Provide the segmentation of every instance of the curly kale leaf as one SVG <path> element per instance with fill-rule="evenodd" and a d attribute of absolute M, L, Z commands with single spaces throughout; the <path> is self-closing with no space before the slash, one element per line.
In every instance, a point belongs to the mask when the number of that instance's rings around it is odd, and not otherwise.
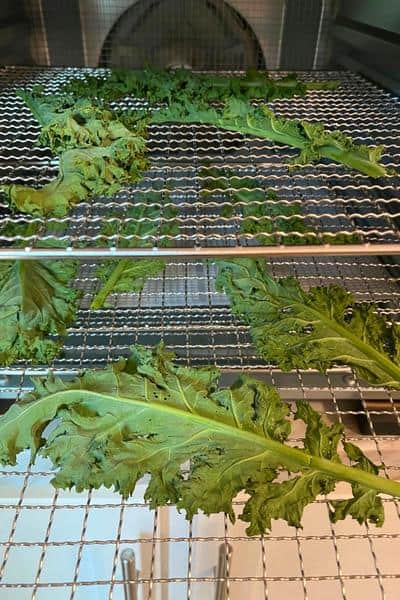
<path fill-rule="evenodd" d="M 130 133 L 114 113 L 94 104 L 88 100 L 82 99 L 75 101 L 70 98 L 61 96 L 45 96 L 21 90 L 16 94 L 23 99 L 41 125 L 41 132 L 38 141 L 39 145 L 49 147 L 56 155 L 66 150 L 91 146 L 108 146 L 115 140 L 126 136 Z"/>
<path fill-rule="evenodd" d="M 70 382 L 51 378 L 35 381 L 36 391 L 11 407 L 0 419 L 0 463 L 15 464 L 18 453 L 27 448 L 35 460 L 37 453 L 50 459 L 55 469 L 53 485 L 58 488 L 83 490 L 102 487 L 114 488 L 126 498 L 134 491 L 137 481 L 146 474 L 150 475 L 145 496 L 151 507 L 175 503 L 189 518 L 201 510 L 207 515 L 223 511 L 234 521 L 233 499 L 243 489 L 249 496 L 240 518 L 249 523 L 248 534 L 264 533 L 271 525 L 271 519 L 283 518 L 293 525 L 300 525 L 303 509 L 320 494 L 331 490 L 340 481 L 399 497 L 400 484 L 359 468 L 349 467 L 340 461 L 337 446 L 343 432 L 340 425 L 327 426 L 310 406 L 299 401 L 296 416 L 304 421 L 306 430 L 303 447 L 295 447 L 288 441 L 291 428 L 288 405 L 281 400 L 274 389 L 244 374 L 229 388 L 217 389 L 218 371 L 212 368 L 189 368 L 175 365 L 172 355 L 159 346 L 153 352 L 139 346 L 133 347 L 131 357 L 99 371 L 89 371 Z M 368 505 L 358 504 L 357 519 L 365 522 L 372 516 Z"/>
<path fill-rule="evenodd" d="M 241 316 L 250 324 L 252 336 L 261 356 L 285 370 L 314 368 L 323 371 L 337 364 L 349 365 L 361 376 L 373 384 L 400 389 L 400 329 L 397 324 L 389 322 L 386 317 L 378 313 L 373 305 L 365 303 L 355 303 L 351 293 L 336 285 L 312 288 L 306 293 L 295 278 L 274 279 L 266 271 L 265 263 L 260 260 L 236 259 L 219 262 L 219 271 L 217 283 L 229 296 L 234 312 Z"/>
<path fill-rule="evenodd" d="M 264 72 L 249 70 L 244 75 L 231 77 L 215 74 L 202 74 L 183 69 L 167 70 L 148 69 L 138 71 L 126 70 L 114 70 L 107 78 L 101 77 L 89 76 L 73 79 L 64 86 L 62 91 L 66 94 L 71 94 L 79 98 L 99 98 L 109 102 L 128 95 L 144 99 L 152 106 L 161 103 L 173 104 L 178 103 L 193 103 L 199 106 L 206 106 L 212 102 L 225 102 L 233 96 L 245 100 L 252 100 L 261 99 L 265 101 L 271 101 L 277 98 L 290 97 L 297 95 L 303 96 L 310 90 L 332 90 L 338 87 L 337 81 L 303 83 L 293 74 L 277 79 L 271 78 Z"/>
<path fill-rule="evenodd" d="M 78 292 L 68 286 L 75 276 L 76 264 L 72 261 L 24 261 L 6 262 L 0 261 L 0 323 L 2 334 L 0 341 L 0 360 L 2 364 L 9 364 L 18 359 L 28 359 L 38 363 L 47 364 L 57 353 L 60 345 L 56 338 L 52 339 L 47 335 L 59 336 L 64 335 L 67 327 L 75 317 Z"/>
<path fill-rule="evenodd" d="M 59 156 L 59 174 L 51 181 L 39 189 L 20 185 L 5 185 L 0 188 L 8 197 L 11 207 L 19 211 L 36 215 L 64 216 L 71 206 L 93 195 L 112 195 L 124 185 L 139 180 L 148 164 L 145 157 L 147 150 L 146 140 L 142 135 L 144 127 L 140 127 L 140 133 L 130 131 L 117 115 L 85 100 L 75 101 L 69 97 L 64 98 L 57 96 L 51 97 L 20 91 L 19 95 L 23 98 L 41 124 L 42 128 L 38 143 L 49 146 Z"/>
<path fill-rule="evenodd" d="M 51 215 L 59 217 L 66 214 L 71 206 L 91 196 L 102 195 L 112 195 L 125 184 L 133 182 L 141 178 L 142 171 L 148 166 L 145 156 L 146 144 L 144 138 L 129 133 L 120 137 L 107 146 L 89 146 L 85 148 L 71 149 L 64 152 L 60 155 L 59 172 L 57 177 L 39 189 L 14 184 L 1 186 L 1 190 L 7 194 L 11 206 L 18 211 L 35 215 Z"/>
<path fill-rule="evenodd" d="M 223 109 L 211 108 L 200 109 L 194 104 L 175 105 L 153 112 L 151 119 L 156 123 L 170 122 L 201 123 L 212 125 L 224 129 L 271 140 L 300 149 L 300 155 L 292 161 L 292 165 L 300 165 L 326 158 L 345 165 L 371 177 L 379 177 L 392 174 L 391 170 L 379 163 L 383 150 L 382 146 L 371 147 L 357 144 L 348 136 L 339 131 L 327 131 L 323 124 L 277 117 L 269 108 L 263 105 L 254 107 L 237 98 L 231 98 Z"/>

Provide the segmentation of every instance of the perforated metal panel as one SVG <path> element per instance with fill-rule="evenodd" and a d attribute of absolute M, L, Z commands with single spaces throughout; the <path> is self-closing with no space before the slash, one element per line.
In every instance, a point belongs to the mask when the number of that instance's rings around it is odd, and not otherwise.
<path fill-rule="evenodd" d="M 135 67 L 147 65 L 164 66 L 180 64 L 203 69 L 225 69 L 236 70 L 250 67 L 276 69 L 306 69 L 327 67 L 330 59 L 330 28 L 334 14 L 335 0 L 92 0 L 27 0 L 26 10 L 32 24 L 32 58 L 39 64 L 73 66 L 120 66 Z"/>

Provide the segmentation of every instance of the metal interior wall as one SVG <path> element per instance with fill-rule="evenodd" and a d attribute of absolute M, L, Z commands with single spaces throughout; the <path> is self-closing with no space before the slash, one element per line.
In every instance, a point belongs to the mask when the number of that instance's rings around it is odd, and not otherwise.
<path fill-rule="evenodd" d="M 212 0 L 222 11 L 224 6 L 237 12 L 248 25 L 258 42 L 264 59 L 253 66 L 257 67 L 296 69 L 324 68 L 330 64 L 330 34 L 335 8 L 335 0 L 304 0 L 300 1 L 286 0 Z M 95 67 L 99 65 L 106 40 L 116 23 L 126 12 L 138 3 L 129 0 L 26 0 L 26 14 L 30 22 L 31 28 L 30 38 L 31 56 L 25 60 L 23 64 L 36 64 L 58 66 L 88 66 Z M 221 68 L 216 56 L 214 60 L 210 59 L 204 68 L 215 69 Z M 231 71 L 242 67 L 233 57 L 232 64 L 227 66 Z M 188 12 L 198 4 L 193 0 L 187 0 Z M 9 57 L 3 64 L 16 64 L 17 56 L 14 61 Z M 176 35 L 179 36 L 179 15 L 177 19 Z M 149 0 L 149 6 L 156 3 Z M 310 18 L 314 24 L 310 27 Z"/>

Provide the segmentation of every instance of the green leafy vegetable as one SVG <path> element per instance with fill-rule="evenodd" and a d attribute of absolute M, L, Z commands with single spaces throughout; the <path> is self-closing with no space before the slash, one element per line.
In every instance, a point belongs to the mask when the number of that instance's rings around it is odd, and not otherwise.
<path fill-rule="evenodd" d="M 50 97 L 34 94 L 21 90 L 16 93 L 25 101 L 42 127 L 38 142 L 42 146 L 48 146 L 55 154 L 59 154 L 65 150 L 93 146 L 107 146 L 117 139 L 122 138 L 130 134 L 112 112 L 96 105 L 85 99 L 74 101 L 68 97 L 58 96 Z"/>
<path fill-rule="evenodd" d="M 371 177 L 379 177 L 389 175 L 393 172 L 379 163 L 383 150 L 382 146 L 371 147 L 364 145 L 355 144 L 351 138 L 339 131 L 327 131 L 321 123 L 312 123 L 295 119 L 286 119 L 277 117 L 270 109 L 263 105 L 255 107 L 239 99 L 230 98 L 223 110 L 211 107 L 200 111 L 195 104 L 175 105 L 152 113 L 152 122 L 157 123 L 171 122 L 200 123 L 207 124 L 231 131 L 237 131 L 245 135 L 252 135 L 291 146 L 301 150 L 300 155 L 292 161 L 293 166 L 303 165 L 322 158 L 327 158 L 355 169 Z"/>
<path fill-rule="evenodd" d="M 390 323 L 386 317 L 377 312 L 372 304 L 354 302 L 353 296 L 342 287 L 335 285 L 312 288 L 307 292 L 302 289 L 296 279 L 289 277 L 277 280 L 268 275 L 263 260 L 236 259 L 219 262 L 218 286 L 228 294 L 234 312 L 242 316 L 251 326 L 252 337 L 261 356 L 285 370 L 296 368 L 303 369 L 313 368 L 324 371 L 336 364 L 349 365 L 361 376 L 373 384 L 400 389 L 400 327 L 395 323 Z"/>
<path fill-rule="evenodd" d="M 0 325 L 2 333 L 0 340 L 0 364 L 9 364 L 20 358 L 46 364 L 57 354 L 60 345 L 57 339 L 50 339 L 48 335 L 65 335 L 66 327 L 74 320 L 76 309 L 77 291 L 68 286 L 75 276 L 76 264 L 72 261 L 0 261 Z"/>
<path fill-rule="evenodd" d="M 332 506 L 332 518 L 337 519 L 353 513 L 359 521 L 382 524 L 381 501 L 376 492 L 400 497 L 400 483 L 376 476 L 371 470 L 371 464 L 358 448 L 357 467 L 353 468 L 342 463 L 337 452 L 342 433 L 342 425 L 324 425 L 320 415 L 303 402 L 298 402 L 295 418 L 304 420 L 306 429 L 303 448 L 293 447 L 288 440 L 291 429 L 288 405 L 282 402 L 274 389 L 243 374 L 230 388 L 217 389 L 218 371 L 212 368 L 184 368 L 172 363 L 173 356 L 159 346 L 153 353 L 138 345 L 133 348 L 131 357 L 101 371 L 89 371 L 72 381 L 66 382 L 51 378 L 35 381 L 35 392 L 10 408 L 0 419 L 0 463 L 13 465 L 20 450 L 29 449 L 33 459 L 39 454 L 49 458 L 57 470 L 52 482 L 55 487 L 81 490 L 105 486 L 117 490 L 126 498 L 132 493 L 138 480 L 145 474 L 151 474 L 145 496 L 152 507 L 173 503 L 190 518 L 200 510 L 208 514 L 224 511 L 234 521 L 232 502 L 239 491 L 244 490 L 250 495 L 241 518 L 249 523 L 248 534 L 262 533 L 271 526 L 271 518 L 282 518 L 299 527 L 304 507 L 319 495 L 333 490 L 337 481 L 351 482 L 358 498 L 360 490 L 371 492 L 367 502 L 358 502 L 357 511 L 344 511 L 339 504 Z M 282 481 L 282 475 L 288 471 L 292 477 Z M 189 460 L 188 472 L 183 471 Z"/>
<path fill-rule="evenodd" d="M 172 207 L 161 207 L 165 200 L 160 192 L 136 193 L 136 204 L 129 208 L 124 218 L 125 223 L 121 228 L 119 221 L 113 220 L 113 212 L 103 224 L 102 232 L 109 240 L 116 236 L 120 238 L 119 247 L 147 247 L 153 244 L 156 236 L 176 235 L 178 228 L 173 219 L 176 215 L 176 209 Z M 141 259 L 128 258 L 117 260 L 106 260 L 95 272 L 102 285 L 92 302 L 91 309 L 98 309 L 103 307 L 110 293 L 140 292 L 148 278 L 157 275 L 165 266 L 165 261 L 161 259 Z M 169 244 L 168 238 L 159 240 L 159 245 L 164 246 Z"/>
<path fill-rule="evenodd" d="M 384 521 L 384 511 L 383 504 L 376 491 L 358 482 L 352 484 L 353 497 L 349 499 L 333 501 L 332 506 L 333 510 L 331 516 L 334 523 L 345 518 L 349 515 L 354 518 L 361 524 L 365 522 L 365 518 L 379 526 L 382 526 Z M 374 474 L 378 474 L 379 470 L 377 466 L 370 461 L 361 451 L 358 447 L 349 442 L 344 442 L 343 445 L 346 453 L 350 460 L 356 463 L 356 467 L 364 471 Z"/>
<path fill-rule="evenodd" d="M 91 303 L 91 309 L 96 310 L 108 305 L 107 300 L 108 296 L 113 293 L 125 293 L 140 292 L 148 279 L 155 276 L 165 268 L 165 261 L 161 259 L 144 259 L 126 258 L 118 260 L 106 260 L 96 271 L 96 275 L 100 281 L 101 285 L 100 289 L 96 294 Z"/>
<path fill-rule="evenodd" d="M 53 152 L 60 155 L 59 172 L 56 178 L 40 188 L 17 185 L 6 185 L 0 187 L 7 195 L 11 205 L 16 210 L 35 215 L 45 215 L 64 216 L 70 207 L 90 196 L 99 195 L 112 195 L 124 185 L 139 180 L 148 164 L 145 156 L 147 149 L 146 141 L 140 132 L 131 132 L 115 114 L 86 100 L 75 101 L 72 97 L 51 96 L 40 96 L 40 89 L 31 93 L 20 91 L 19 95 L 27 104 L 43 128 L 38 143 L 50 147 Z"/>
<path fill-rule="evenodd" d="M 261 99 L 265 101 L 271 101 L 277 98 L 290 97 L 297 95 L 303 96 L 310 90 L 332 90 L 337 88 L 339 84 L 335 81 L 303 83 L 293 74 L 277 79 L 270 78 L 266 73 L 253 70 L 249 70 L 244 75 L 231 77 L 215 74 L 201 74 L 182 69 L 168 70 L 145 69 L 140 71 L 124 70 L 115 70 L 107 77 L 87 76 L 83 78 L 75 78 L 63 87 L 63 93 L 73 95 L 79 98 L 102 99 L 109 102 L 127 95 L 145 99 L 152 106 L 162 102 L 170 104 L 183 103 L 194 103 L 198 106 L 205 106 L 213 102 L 225 102 L 232 96 L 246 100 Z"/>
<path fill-rule="evenodd" d="M 90 196 L 101 195 L 112 195 L 125 184 L 136 181 L 141 177 L 142 171 L 148 166 L 145 158 L 146 144 L 144 138 L 131 134 L 126 129 L 126 135 L 114 141 L 109 146 L 89 146 L 85 148 L 67 150 L 60 155 L 59 175 L 49 183 L 38 189 L 19 185 L 11 185 L 1 186 L 1 190 L 6 193 L 12 207 L 22 212 L 37 215 L 43 215 L 64 216 L 70 207 Z"/>

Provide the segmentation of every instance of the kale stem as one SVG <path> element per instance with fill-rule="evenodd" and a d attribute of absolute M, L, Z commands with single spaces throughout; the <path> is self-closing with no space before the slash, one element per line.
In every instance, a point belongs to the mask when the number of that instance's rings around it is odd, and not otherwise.
<path fill-rule="evenodd" d="M 312 457 L 310 467 L 324 472 L 332 476 L 339 481 L 346 481 L 350 483 L 359 483 L 359 484 L 375 490 L 378 492 L 390 495 L 396 497 L 400 497 L 400 482 L 385 478 L 365 471 L 360 469 L 322 458 L 316 457 Z"/>
<path fill-rule="evenodd" d="M 96 310 L 102 308 L 108 296 L 112 291 L 114 287 L 120 278 L 126 266 L 126 262 L 130 259 L 121 259 L 116 266 L 105 284 L 101 288 L 92 301 L 91 306 L 91 310 Z"/>

